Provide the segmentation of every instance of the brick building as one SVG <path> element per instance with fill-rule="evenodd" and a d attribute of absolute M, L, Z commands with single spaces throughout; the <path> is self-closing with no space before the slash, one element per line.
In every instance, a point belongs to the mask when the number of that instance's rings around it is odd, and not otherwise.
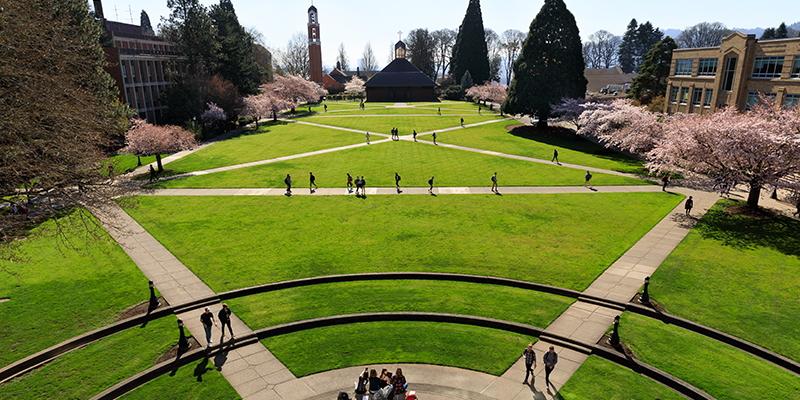
<path fill-rule="evenodd" d="M 722 40 L 720 47 L 678 49 L 673 52 L 670 73 L 668 80 L 665 111 L 669 113 L 713 113 L 717 108 L 730 105 L 744 111 L 757 102 L 760 94 L 774 98 L 777 103 L 788 107 L 797 106 L 800 99 L 800 38 L 768 40 L 757 40 L 754 35 L 747 35 L 740 32 L 735 32 Z"/>

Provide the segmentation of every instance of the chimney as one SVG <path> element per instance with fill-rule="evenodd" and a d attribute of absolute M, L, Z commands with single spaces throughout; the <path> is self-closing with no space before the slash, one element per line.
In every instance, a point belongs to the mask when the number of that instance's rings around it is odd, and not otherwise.
<path fill-rule="evenodd" d="M 102 1 L 100 0 L 94 0 L 93 4 L 94 2 L 95 17 L 101 20 L 105 19 L 102 6 Z"/>

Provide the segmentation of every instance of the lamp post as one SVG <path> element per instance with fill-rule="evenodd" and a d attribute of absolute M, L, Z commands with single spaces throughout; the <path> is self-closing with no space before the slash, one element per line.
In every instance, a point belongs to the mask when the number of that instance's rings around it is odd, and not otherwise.
<path fill-rule="evenodd" d="M 178 325 L 180 333 L 179 341 L 178 346 L 179 344 L 179 351 L 183 352 L 188 350 L 190 346 L 190 345 L 185 335 L 184 328 L 183 320 L 182 319 L 178 319 Z"/>
<path fill-rule="evenodd" d="M 619 325 L 620 316 L 618 314 L 614 319 L 614 326 L 609 342 L 612 346 L 616 346 L 615 347 L 620 345 L 620 340 L 618 331 Z"/>
<path fill-rule="evenodd" d="M 642 295 L 640 297 L 640 302 L 644 304 L 649 304 L 650 302 L 650 298 L 649 294 L 648 289 L 650 278 L 648 275 L 644 280 L 644 287 Z"/>
<path fill-rule="evenodd" d="M 160 302 L 155 295 L 154 288 L 154 284 L 152 280 L 149 281 L 150 296 L 149 305 L 149 309 L 152 310 L 156 308 L 160 305 Z"/>

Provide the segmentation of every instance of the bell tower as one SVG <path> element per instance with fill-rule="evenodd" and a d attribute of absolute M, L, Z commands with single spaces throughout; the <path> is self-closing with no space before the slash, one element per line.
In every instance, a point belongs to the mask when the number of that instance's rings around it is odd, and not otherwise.
<path fill-rule="evenodd" d="M 321 54 L 320 31 L 317 9 L 312 5 L 308 10 L 308 39 L 309 51 L 310 73 L 311 81 L 315 82 L 321 85 L 323 81 Z"/>

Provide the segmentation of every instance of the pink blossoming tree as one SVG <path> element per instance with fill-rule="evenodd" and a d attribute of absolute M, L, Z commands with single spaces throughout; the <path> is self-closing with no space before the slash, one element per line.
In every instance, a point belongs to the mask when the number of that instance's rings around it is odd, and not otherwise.
<path fill-rule="evenodd" d="M 583 105 L 585 109 L 577 120 L 576 125 L 580 127 L 576 133 L 583 135 L 590 135 L 596 137 L 608 147 L 615 147 L 627 151 L 643 155 L 654 149 L 663 136 L 663 115 L 647 111 L 645 107 L 633 106 L 629 100 L 616 100 L 610 103 L 595 103 L 591 106 Z"/>
<path fill-rule="evenodd" d="M 327 95 L 327 91 L 315 83 L 299 77 L 291 76 L 275 76 L 275 82 L 260 86 L 260 92 L 265 93 L 272 92 L 280 99 L 292 102 L 294 104 L 291 108 L 294 113 L 294 107 L 305 102 L 318 103 L 322 97 Z"/>
<path fill-rule="evenodd" d="M 141 119 L 133 119 L 131 128 L 125 134 L 126 145 L 125 152 L 139 156 L 144 156 L 155 155 L 158 167 L 158 172 L 163 172 L 163 168 L 161 160 L 161 154 L 179 151 L 194 147 L 198 144 L 194 138 L 194 134 L 185 130 L 180 127 L 172 125 L 158 126 L 150 124 Z"/>
<path fill-rule="evenodd" d="M 201 118 L 208 127 L 214 129 L 223 121 L 227 120 L 227 115 L 223 109 L 213 102 L 209 102 L 207 105 L 207 109 L 201 114 Z"/>
<path fill-rule="evenodd" d="M 466 95 L 484 102 L 484 105 L 488 101 L 494 102 L 502 104 L 506 98 L 506 87 L 498 82 L 487 82 L 482 85 L 469 87 L 466 92 Z"/>

